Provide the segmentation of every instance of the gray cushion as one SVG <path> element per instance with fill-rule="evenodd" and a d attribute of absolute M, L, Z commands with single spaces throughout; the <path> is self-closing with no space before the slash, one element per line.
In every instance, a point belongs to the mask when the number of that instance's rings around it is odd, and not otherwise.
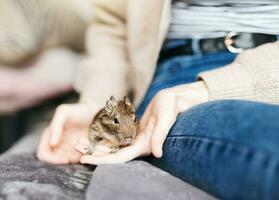
<path fill-rule="evenodd" d="M 93 172 L 92 168 L 88 168 L 80 165 L 64 165 L 56 166 L 43 163 L 37 160 L 35 156 L 35 152 L 39 138 L 41 132 L 46 123 L 42 123 L 16 144 L 7 152 L 0 156 L 0 198 L 15 199 L 32 199 L 36 200 L 53 199 L 85 199 L 85 195 L 88 200 L 105 200 L 109 199 L 120 200 L 131 199 L 135 200 L 142 199 L 146 199 L 159 200 L 164 199 L 211 200 L 215 198 L 198 189 L 143 161 L 133 161 L 125 164 L 103 165 L 98 166 Z M 90 182 L 91 173 L 93 173 L 93 177 Z M 87 188 L 89 182 L 89 187 Z"/>
<path fill-rule="evenodd" d="M 13 154 L 0 158 L 0 199 L 19 200 L 48 200 L 46 199 L 61 200 L 84 199 L 85 193 L 92 174 L 93 170 L 80 165 L 48 165 L 37 160 L 34 154 L 25 153 L 23 154 Z"/>
<path fill-rule="evenodd" d="M 8 151 L 0 156 L 0 199 L 19 200 L 47 200 L 51 199 L 56 200 L 70 200 L 75 199 L 80 200 L 84 199 L 87 187 L 92 175 L 93 171 L 92 167 L 90 168 L 80 165 L 52 165 L 41 162 L 36 158 L 35 153 L 38 142 L 43 125 L 33 130 L 30 134 L 26 136 L 17 143 Z"/>
<path fill-rule="evenodd" d="M 92 180 L 87 190 L 86 199 L 91 200 L 105 200 L 109 199 L 120 200 L 127 200 L 131 199 L 136 200 L 144 199 L 161 200 L 175 199 L 196 200 L 213 200 L 214 198 L 206 193 L 159 169 L 144 161 L 133 161 L 125 164 L 103 165 L 98 166 L 93 174 Z"/>

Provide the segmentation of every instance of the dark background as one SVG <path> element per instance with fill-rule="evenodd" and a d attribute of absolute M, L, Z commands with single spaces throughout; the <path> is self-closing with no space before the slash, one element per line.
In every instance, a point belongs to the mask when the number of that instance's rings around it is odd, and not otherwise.
<path fill-rule="evenodd" d="M 66 102 L 69 103 L 77 101 L 78 97 L 78 93 L 72 92 L 68 93 L 68 94 L 61 96 L 55 98 L 34 107 L 19 111 L 15 113 L 3 114 L 0 113 L 0 153 L 2 153 L 8 149 L 19 139 L 24 135 L 27 134 L 31 126 L 41 121 L 43 117 L 47 114 L 52 116 L 56 107 L 61 104 Z"/>

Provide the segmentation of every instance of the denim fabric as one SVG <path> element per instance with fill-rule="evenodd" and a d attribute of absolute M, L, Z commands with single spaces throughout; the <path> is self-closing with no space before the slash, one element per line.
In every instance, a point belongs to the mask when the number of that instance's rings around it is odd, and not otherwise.
<path fill-rule="evenodd" d="M 279 154 L 279 106 L 247 101 L 227 100 L 206 103 L 195 107 L 179 115 L 176 122 L 170 131 L 163 148 L 163 156 L 160 160 L 153 157 L 146 158 L 148 161 L 185 181 L 194 185 L 222 199 L 235 200 L 268 200 L 279 199 Z M 138 109 L 138 115 L 140 116 L 153 96 L 161 89 L 185 83 L 189 83 L 195 81 L 196 77 L 199 72 L 216 68 L 228 64 L 234 60 L 235 55 L 230 53 L 216 53 L 216 54 L 185 56 L 175 57 L 163 62 L 158 65 L 155 75 L 144 100 Z"/>
<path fill-rule="evenodd" d="M 172 128 L 164 144 L 164 156 L 160 159 L 148 158 L 148 161 L 189 183 L 194 185 L 221 199 L 236 200 L 275 200 L 279 199 L 279 192 L 278 188 L 279 182 L 279 106 L 253 102 L 227 100 L 212 102 L 197 106 L 181 114 Z"/>
<path fill-rule="evenodd" d="M 187 55 L 174 57 L 163 62 L 158 64 L 151 84 L 146 94 L 144 99 L 137 109 L 137 115 L 140 116 L 142 115 L 146 107 L 152 98 L 156 93 L 162 89 L 182 84 L 193 82 L 197 80 L 197 76 L 200 72 L 209 70 L 224 66 L 232 62 L 235 58 L 235 54 L 227 52 L 223 52 L 219 53 L 209 54 L 203 55 L 198 53 L 194 55 L 188 56 Z M 174 45 L 179 45 L 183 42 L 173 41 L 165 44 L 163 48 L 167 48 L 171 46 L 172 49 Z M 195 42 L 192 42 L 193 46 L 194 46 Z M 199 52 L 198 48 L 196 52 Z"/>

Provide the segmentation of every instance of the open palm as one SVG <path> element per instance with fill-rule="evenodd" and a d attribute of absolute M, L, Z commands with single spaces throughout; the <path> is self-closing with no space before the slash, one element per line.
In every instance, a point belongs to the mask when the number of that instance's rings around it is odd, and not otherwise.
<path fill-rule="evenodd" d="M 59 164 L 78 163 L 82 154 L 73 149 L 79 138 L 87 137 L 88 129 L 89 126 L 95 113 L 94 111 L 87 106 L 83 104 L 72 104 L 70 105 L 63 105 L 58 107 L 51 122 L 49 126 L 45 129 L 40 141 L 37 153 L 38 158 L 43 161 L 55 164 Z"/>

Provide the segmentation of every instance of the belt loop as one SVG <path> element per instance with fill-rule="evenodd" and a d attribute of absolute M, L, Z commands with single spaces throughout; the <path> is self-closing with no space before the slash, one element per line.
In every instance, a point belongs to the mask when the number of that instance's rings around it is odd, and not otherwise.
<path fill-rule="evenodd" d="M 200 46 L 200 39 L 192 39 L 192 45 L 193 53 L 198 55 L 202 55 L 202 52 Z"/>

